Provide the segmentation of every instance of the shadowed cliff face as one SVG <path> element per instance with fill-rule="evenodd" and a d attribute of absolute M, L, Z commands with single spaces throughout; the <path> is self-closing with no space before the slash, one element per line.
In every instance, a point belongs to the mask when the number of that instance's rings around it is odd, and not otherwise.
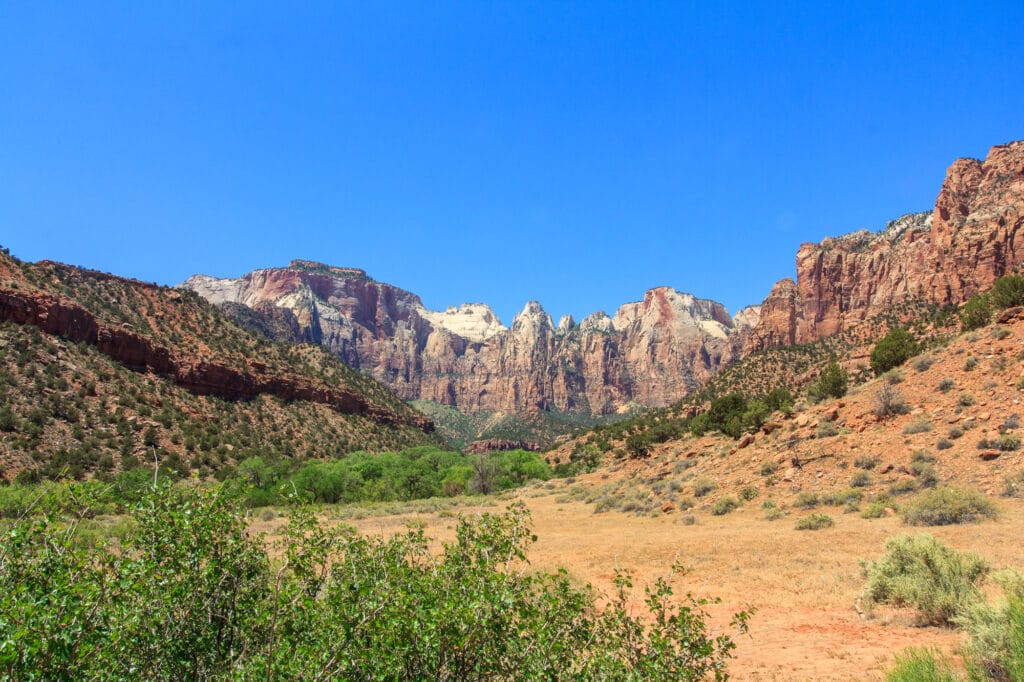
<path fill-rule="evenodd" d="M 361 272 L 302 262 L 285 268 L 258 270 L 237 279 L 223 280 L 197 275 L 182 284 L 219 305 L 240 303 L 257 310 L 269 305 L 289 310 L 300 327 L 297 338 L 319 342 L 346 362 L 372 375 L 406 400 L 423 399 L 453 406 L 463 411 L 491 410 L 520 412 L 538 408 L 610 414 L 633 403 L 658 407 L 678 400 L 735 357 L 743 334 L 757 318 L 757 308 L 745 309 L 737 324 L 720 304 L 662 287 L 647 292 L 643 301 L 623 305 L 613 318 L 597 312 L 578 325 L 566 316 L 557 328 L 538 302 L 529 302 L 506 328 L 485 304 L 468 304 L 442 312 L 428 311 L 416 295 L 369 279 Z"/>
<path fill-rule="evenodd" d="M 951 164 L 932 212 L 907 215 L 893 222 L 881 234 L 864 231 L 801 246 L 797 255 L 797 282 L 787 279 L 777 283 L 762 305 L 760 319 L 744 343 L 745 353 L 773 346 L 808 342 L 829 336 L 867 318 L 886 312 L 901 302 L 920 301 L 942 305 L 961 304 L 973 294 L 991 287 L 994 281 L 1024 261 L 1024 242 L 1020 233 L 1024 222 L 1024 140 L 992 148 L 985 162 L 963 158 Z"/>

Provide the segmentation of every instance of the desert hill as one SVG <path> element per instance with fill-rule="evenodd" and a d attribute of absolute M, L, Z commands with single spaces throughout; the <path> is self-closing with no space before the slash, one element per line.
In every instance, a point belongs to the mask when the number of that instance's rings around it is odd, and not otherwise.
<path fill-rule="evenodd" d="M 433 442 L 432 423 L 375 382 L 349 368 L 318 346 L 274 344 L 237 326 L 195 294 L 49 262 L 23 263 L 5 253 L 0 256 L 0 392 L 0 470 L 7 479 L 27 469 L 54 476 L 66 470 L 77 476 L 117 469 L 157 458 L 171 463 L 181 472 L 191 470 L 207 474 L 247 456 L 325 456 L 360 449 L 382 449 Z"/>

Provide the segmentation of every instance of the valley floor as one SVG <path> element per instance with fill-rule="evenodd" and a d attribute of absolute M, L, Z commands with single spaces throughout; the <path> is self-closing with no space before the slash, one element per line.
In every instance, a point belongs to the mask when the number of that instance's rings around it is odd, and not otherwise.
<path fill-rule="evenodd" d="M 695 525 L 682 525 L 679 512 L 648 518 L 613 512 L 594 514 L 593 506 L 579 502 L 559 502 L 561 489 L 549 487 L 525 488 L 518 497 L 531 509 L 537 541 L 528 553 L 534 567 L 545 569 L 566 568 L 571 574 L 610 594 L 614 568 L 632 569 L 639 601 L 644 585 L 667 573 L 676 559 L 690 571 L 674 580 L 676 594 L 690 592 L 699 597 L 720 597 L 723 603 L 710 607 L 716 628 L 726 633 L 731 613 L 750 606 L 757 610 L 750 622 L 750 636 L 741 636 L 729 671 L 735 680 L 857 680 L 882 679 L 895 654 L 908 646 L 934 646 L 953 653 L 965 636 L 956 630 L 914 626 L 911 613 L 894 611 L 860 615 L 856 602 L 864 584 L 859 561 L 879 558 L 889 537 L 902 533 L 930 532 L 954 548 L 978 552 L 996 568 L 1024 566 L 1024 501 L 1000 500 L 1002 515 L 998 521 L 924 529 L 906 527 L 897 516 L 868 520 L 856 514 L 835 514 L 835 527 L 814 532 L 794 530 L 796 514 L 768 522 L 753 503 L 723 517 L 697 513 Z M 365 518 L 355 522 L 362 532 L 391 534 L 412 521 L 426 524 L 427 534 L 443 541 L 451 540 L 455 522 L 450 513 L 408 514 Z M 504 502 L 495 507 L 460 509 L 463 514 L 502 509 Z"/>

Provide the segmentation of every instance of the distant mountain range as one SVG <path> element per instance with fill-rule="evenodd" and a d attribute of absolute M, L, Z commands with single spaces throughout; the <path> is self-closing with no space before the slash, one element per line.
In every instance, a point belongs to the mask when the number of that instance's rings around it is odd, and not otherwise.
<path fill-rule="evenodd" d="M 506 328 L 486 304 L 467 304 L 440 312 L 427 310 L 417 295 L 372 279 L 363 271 L 298 260 L 283 268 L 258 269 L 234 280 L 195 275 L 180 286 L 200 294 L 239 322 L 279 340 L 315 342 L 392 389 L 401 399 L 437 402 L 467 413 L 548 410 L 594 415 L 620 413 L 633 406 L 656 407 L 674 403 L 704 383 L 721 368 L 756 350 L 817 340 L 908 303 L 957 305 L 1024 261 L 1024 244 L 1017 241 L 1024 214 L 1024 141 L 992 148 L 986 160 L 960 159 L 949 168 L 933 211 L 904 215 L 876 234 L 865 230 L 799 247 L 796 278 L 779 281 L 761 305 L 748 307 L 731 317 L 721 304 L 664 287 L 649 290 L 640 302 L 623 304 L 612 317 L 598 311 L 578 323 L 566 315 L 556 326 L 538 302 L 529 302 Z"/>

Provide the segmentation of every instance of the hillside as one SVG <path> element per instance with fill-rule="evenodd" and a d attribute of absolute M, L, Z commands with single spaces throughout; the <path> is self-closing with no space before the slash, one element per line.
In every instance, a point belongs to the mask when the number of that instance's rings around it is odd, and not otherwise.
<path fill-rule="evenodd" d="M 318 346 L 277 344 L 242 329 L 197 295 L 51 262 L 23 263 L 3 252 L 0 263 L 0 470 L 7 479 L 28 469 L 55 476 L 65 469 L 76 476 L 122 469 L 156 457 L 184 473 L 190 470 L 205 475 L 253 454 L 268 457 L 327 456 L 359 449 L 377 450 L 433 442 L 432 423 L 369 378 L 349 368 Z"/>

